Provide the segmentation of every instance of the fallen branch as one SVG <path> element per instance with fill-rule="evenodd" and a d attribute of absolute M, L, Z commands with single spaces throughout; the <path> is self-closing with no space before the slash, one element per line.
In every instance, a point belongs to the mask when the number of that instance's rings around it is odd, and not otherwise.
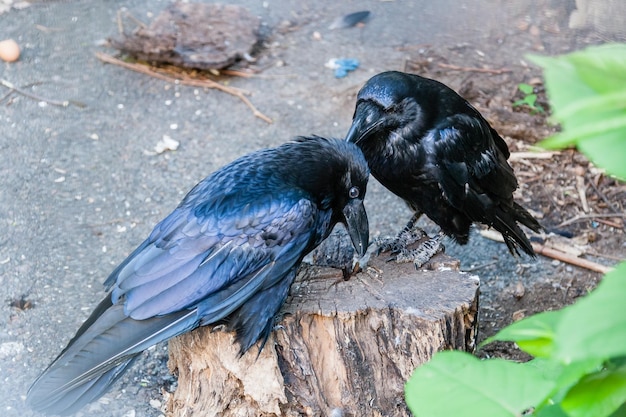
<path fill-rule="evenodd" d="M 255 116 L 270 124 L 273 123 L 271 119 L 256 109 L 256 108 L 244 94 L 242 90 L 232 87 L 225 86 L 219 83 L 209 79 L 197 79 L 186 76 L 177 77 L 164 74 L 149 66 L 136 63 L 129 63 L 121 60 L 109 55 L 100 52 L 96 52 L 96 57 L 102 61 L 144 74 L 162 80 L 172 83 L 176 83 L 191 86 L 216 89 L 239 98 L 242 101 L 249 107 Z"/>
<path fill-rule="evenodd" d="M 528 151 L 521 151 L 519 152 L 511 152 L 510 154 L 509 161 L 518 161 L 526 159 L 553 159 L 554 155 L 559 154 L 559 152 L 553 151 L 536 152 Z"/>
<path fill-rule="evenodd" d="M 12 83 L 4 79 L 0 79 L 0 84 L 14 92 L 37 101 L 44 102 L 51 105 L 63 107 L 68 107 L 71 103 L 79 107 L 85 107 L 84 103 L 68 100 L 61 101 L 57 100 L 47 99 L 33 93 L 24 90 L 16 86 Z M 7 97 L 5 96 L 3 99 Z"/>
<path fill-rule="evenodd" d="M 557 225 L 556 228 L 560 228 L 567 225 L 580 221 L 592 219 L 607 218 L 622 218 L 626 217 L 626 213 L 599 213 L 597 214 L 588 214 L 578 215 Z"/>
<path fill-rule="evenodd" d="M 590 178 L 589 183 L 593 189 L 596 194 L 602 199 L 611 211 L 617 214 L 619 211 L 614 207 L 613 202 L 610 201 L 605 194 L 601 192 L 597 185 L 596 185 L 594 180 Z"/>
<path fill-rule="evenodd" d="M 585 268 L 595 272 L 599 272 L 604 274 L 612 270 L 611 268 L 592 261 L 576 257 L 535 242 L 531 242 L 533 248 L 536 253 L 554 259 L 565 262 L 572 265 Z"/>
<path fill-rule="evenodd" d="M 590 211 L 586 196 L 586 189 L 584 179 L 584 177 L 580 176 L 576 176 L 576 186 L 580 201 L 584 212 L 587 213 Z"/>
<path fill-rule="evenodd" d="M 536 242 L 531 242 L 533 249 L 537 254 L 545 256 L 549 258 L 558 260 L 572 265 L 585 268 L 595 272 L 606 273 L 613 269 L 595 262 L 580 258 L 576 256 Z M 495 241 L 504 242 L 504 240 L 499 232 L 491 229 L 481 230 L 479 232 L 482 236 Z"/>
<path fill-rule="evenodd" d="M 458 71 L 471 72 L 475 72 L 493 74 L 500 74 L 512 72 L 512 70 L 507 68 L 495 69 L 484 68 L 472 67 L 464 67 L 451 64 L 442 63 L 438 63 L 438 66 L 442 68 Z"/>
<path fill-rule="evenodd" d="M 604 219 L 596 219 L 595 221 L 598 223 L 606 225 L 610 227 L 613 227 L 617 229 L 623 229 L 623 224 L 615 221 L 612 221 Z"/>

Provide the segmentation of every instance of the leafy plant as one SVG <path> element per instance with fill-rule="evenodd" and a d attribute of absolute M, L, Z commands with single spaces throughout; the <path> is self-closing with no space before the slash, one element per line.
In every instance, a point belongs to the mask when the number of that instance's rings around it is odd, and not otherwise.
<path fill-rule="evenodd" d="M 541 313 L 512 324 L 484 342 L 512 341 L 535 358 L 527 363 L 514 363 L 499 359 L 480 360 L 463 352 L 442 352 L 435 354 L 431 361 L 416 369 L 405 386 L 406 402 L 415 416 L 513 417 L 531 414 L 538 417 L 609 417 L 626 416 L 626 316 L 623 305 L 626 299 L 626 261 L 605 276 L 596 289 L 576 303 L 561 310 Z M 548 95 L 554 112 L 552 117 L 562 125 L 564 131 L 542 142 L 544 146 L 551 148 L 576 146 L 599 166 L 622 179 L 626 177 L 626 45 L 606 45 L 555 58 L 529 57 L 544 68 Z"/>
<path fill-rule="evenodd" d="M 609 44 L 558 57 L 529 56 L 529 59 L 544 68 L 546 88 L 553 111 L 552 118 L 561 124 L 563 132 L 543 141 L 540 145 L 552 149 L 575 146 L 597 165 L 604 168 L 611 174 L 626 181 L 626 80 L 626 44 Z"/>
<path fill-rule="evenodd" d="M 524 83 L 520 83 L 517 88 L 524 94 L 523 98 L 515 101 L 512 105 L 514 107 L 526 105 L 530 108 L 532 113 L 545 112 L 542 106 L 536 103 L 537 95 L 534 91 L 534 87 L 528 84 Z"/>

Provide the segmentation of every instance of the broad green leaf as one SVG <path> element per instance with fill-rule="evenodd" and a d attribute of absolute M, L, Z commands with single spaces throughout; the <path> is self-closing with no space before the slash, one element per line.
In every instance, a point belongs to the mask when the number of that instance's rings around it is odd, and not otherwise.
<path fill-rule="evenodd" d="M 566 396 L 561 402 L 561 406 L 566 413 L 572 417 L 586 417 L 590 416 L 599 417 L 608 417 L 626 401 L 626 368 L 622 368 L 612 371 L 604 371 L 589 375 L 584 378 L 569 391 Z"/>
<path fill-rule="evenodd" d="M 606 44 L 606 45 L 591 47 L 584 50 L 575 52 L 563 57 L 569 60 L 577 69 L 580 79 L 598 93 L 604 94 L 613 92 L 619 89 L 623 89 L 626 82 L 626 72 L 623 71 L 626 66 L 626 45 L 622 44 Z"/>
<path fill-rule="evenodd" d="M 493 359 L 482 361 L 467 353 L 454 351 L 438 352 L 430 361 L 417 369 L 406 384 L 405 391 L 407 405 L 416 417 L 484 416 L 497 417 L 519 417 L 523 411 L 543 401 L 554 388 L 554 382 L 544 378 L 540 370 L 524 363 L 515 363 L 499 359 Z"/>
<path fill-rule="evenodd" d="M 532 414 L 532 417 L 569 417 L 562 409 L 559 404 L 551 404 L 538 410 Z"/>
<path fill-rule="evenodd" d="M 523 93 L 528 95 L 529 94 L 533 93 L 534 88 L 530 85 L 525 83 L 520 83 L 518 86 L 519 90 Z"/>
<path fill-rule="evenodd" d="M 611 417 L 625 417 L 626 415 L 626 402 L 620 406 L 612 415 L 611 413 Z"/>
<path fill-rule="evenodd" d="M 622 262 L 612 271 L 606 274 L 596 289 L 573 305 L 562 310 L 563 314 L 556 326 L 554 356 L 565 364 L 581 360 L 599 359 L 606 360 L 616 357 L 626 356 L 626 316 L 624 306 L 626 299 L 626 262 Z"/>
<path fill-rule="evenodd" d="M 548 311 L 531 316 L 510 325 L 502 329 L 495 335 L 484 341 L 482 345 L 497 341 L 513 341 L 524 351 L 536 357 L 549 357 L 554 349 L 554 345 L 555 327 L 561 316 L 561 311 Z"/>
<path fill-rule="evenodd" d="M 626 181 L 626 114 L 619 120 L 615 119 L 607 120 L 607 123 L 614 122 L 621 122 L 622 126 L 618 129 L 602 134 L 582 140 L 578 144 L 578 149 L 583 153 L 596 165 L 605 168 L 607 172 Z"/>
<path fill-rule="evenodd" d="M 556 119 L 560 120 L 579 117 L 591 111 L 602 114 L 609 112 L 619 112 L 621 113 L 625 111 L 626 95 L 626 85 L 623 89 L 603 95 L 597 95 L 575 101 L 560 109 L 554 109 L 553 114 Z"/>
<path fill-rule="evenodd" d="M 602 367 L 603 361 L 598 359 L 594 359 L 576 362 L 566 365 L 553 359 L 545 358 L 536 358 L 528 362 L 528 365 L 535 367 L 540 371 L 544 379 L 548 380 L 555 381 L 555 386 L 553 391 L 549 396 L 550 401 L 558 403 L 563 399 L 572 386 L 579 382 L 581 378 L 588 374 L 599 371 Z"/>
<path fill-rule="evenodd" d="M 549 57 L 529 56 L 530 60 L 543 67 L 546 81 L 546 87 L 553 111 L 553 118 L 562 125 L 562 132 L 540 143 L 541 146 L 554 149 L 575 145 L 597 165 L 606 169 L 608 173 L 626 180 L 626 164 L 622 163 L 626 152 L 626 44 L 614 44 L 592 47 L 581 51 L 558 57 Z"/>
<path fill-rule="evenodd" d="M 580 80 L 574 65 L 563 57 L 548 57 L 531 55 L 527 58 L 543 68 L 547 94 L 552 108 L 556 111 L 567 106 L 569 104 L 583 98 L 596 96 L 596 92 L 586 84 Z"/>

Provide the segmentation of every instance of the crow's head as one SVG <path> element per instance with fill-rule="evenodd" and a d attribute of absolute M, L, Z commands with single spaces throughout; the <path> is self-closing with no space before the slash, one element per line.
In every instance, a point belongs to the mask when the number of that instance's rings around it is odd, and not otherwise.
<path fill-rule="evenodd" d="M 297 171 L 297 185 L 307 192 L 321 209 L 333 211 L 328 232 L 338 221 L 345 225 L 357 252 L 363 255 L 368 246 L 369 234 L 368 220 L 363 203 L 366 191 L 369 174 L 369 169 L 361 150 L 353 144 L 339 139 L 329 139 L 313 136 L 315 137 L 303 137 L 296 139 L 297 159 L 293 166 Z"/>
<path fill-rule="evenodd" d="M 416 88 L 416 76 L 399 72 L 391 71 L 378 74 L 370 79 L 359 92 L 352 125 L 346 137 L 347 141 L 357 143 L 362 149 L 380 146 L 391 138 L 405 138 L 421 132 L 425 123 L 423 109 L 417 101 Z"/>

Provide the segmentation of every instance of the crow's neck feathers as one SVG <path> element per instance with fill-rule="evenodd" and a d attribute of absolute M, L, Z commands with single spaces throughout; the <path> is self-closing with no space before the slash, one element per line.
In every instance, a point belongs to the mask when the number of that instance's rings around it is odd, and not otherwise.
<path fill-rule="evenodd" d="M 305 198 L 310 200 L 323 210 L 340 209 L 346 195 L 352 186 L 360 187 L 364 194 L 369 172 L 366 161 L 361 152 L 355 145 L 341 140 L 313 137 L 297 139 L 284 144 L 277 148 L 263 150 L 244 156 L 230 164 L 241 166 L 237 169 L 221 169 L 198 184 L 183 200 L 179 207 L 193 207 L 195 215 L 201 217 L 206 213 L 243 209 L 246 205 L 254 202 L 287 199 L 297 200 Z"/>

